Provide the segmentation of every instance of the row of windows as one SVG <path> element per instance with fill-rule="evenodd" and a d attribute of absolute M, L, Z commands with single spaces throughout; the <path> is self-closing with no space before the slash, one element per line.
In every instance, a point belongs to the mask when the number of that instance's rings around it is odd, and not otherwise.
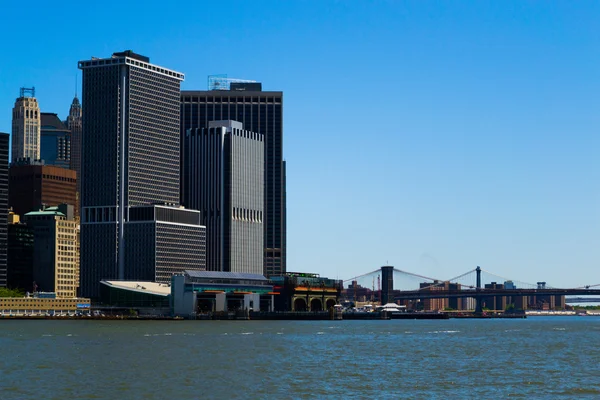
<path fill-rule="evenodd" d="M 185 96 L 181 96 L 181 103 L 248 103 L 268 103 L 281 104 L 281 97 L 260 97 L 254 96 L 244 97 L 236 96 L 238 97 L 229 96 L 231 97 L 223 96 L 216 97 L 208 96 L 210 97 Z"/>
<path fill-rule="evenodd" d="M 23 114 L 23 111 L 24 107 L 21 107 L 21 108 L 13 110 L 13 119 L 17 119 L 22 118 L 25 116 L 25 118 L 30 118 L 37 119 L 39 115 L 37 110 L 30 110 L 29 108 L 25 108 L 25 112 Z M 33 105 L 33 107 L 37 107 L 37 103 L 36 105 Z"/>

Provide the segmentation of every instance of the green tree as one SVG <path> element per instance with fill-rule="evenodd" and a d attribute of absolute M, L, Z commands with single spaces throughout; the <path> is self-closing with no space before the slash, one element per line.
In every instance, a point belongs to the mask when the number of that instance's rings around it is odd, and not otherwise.
<path fill-rule="evenodd" d="M 0 298 L 15 297 L 24 297 L 24 293 L 19 289 L 1 288 L 0 289 Z"/>

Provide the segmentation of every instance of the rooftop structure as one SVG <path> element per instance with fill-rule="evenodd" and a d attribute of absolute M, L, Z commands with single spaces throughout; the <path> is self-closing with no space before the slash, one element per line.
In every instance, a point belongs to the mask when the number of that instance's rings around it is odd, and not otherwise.
<path fill-rule="evenodd" d="M 29 88 L 21 87 L 20 90 L 20 98 L 30 97 L 31 98 L 35 97 L 35 87 Z"/>
<path fill-rule="evenodd" d="M 210 283 L 220 283 L 225 284 L 233 282 L 246 281 L 252 281 L 260 284 L 267 283 L 270 281 L 262 275 L 258 274 L 220 271 L 196 271 L 186 270 L 185 274 L 190 281 L 195 281 L 200 282 L 202 281 Z"/>
<path fill-rule="evenodd" d="M 124 289 L 141 293 L 146 293 L 159 296 L 169 296 L 171 293 L 171 289 L 170 284 L 158 283 L 154 282 L 142 281 L 106 281 L 102 280 L 101 284 L 120 289 Z"/>
<path fill-rule="evenodd" d="M 217 75 L 208 75 L 208 90 L 233 90 L 230 85 L 237 83 L 251 83 L 258 84 L 258 86 L 254 86 L 255 89 L 261 90 L 261 84 L 256 81 L 252 80 L 239 79 L 235 78 L 228 78 L 226 74 L 221 74 Z"/>

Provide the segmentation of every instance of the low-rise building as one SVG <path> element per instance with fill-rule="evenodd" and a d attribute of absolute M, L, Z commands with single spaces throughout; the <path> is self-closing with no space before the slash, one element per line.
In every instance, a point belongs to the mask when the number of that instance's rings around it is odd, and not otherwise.
<path fill-rule="evenodd" d="M 90 299 L 84 298 L 58 298 L 54 296 L 45 296 L 39 297 L 22 297 L 0 298 L 0 316 L 4 317 L 14 315 L 39 315 L 50 314 L 54 315 L 59 314 L 72 314 L 79 312 L 88 311 L 90 308 Z"/>
<path fill-rule="evenodd" d="M 195 313 L 220 312 L 225 312 L 242 310 L 255 311 L 273 311 L 275 302 L 274 297 L 278 294 L 273 291 L 273 287 L 270 281 L 262 275 L 256 274 L 215 271 L 186 271 L 181 275 L 173 275 L 171 287 L 173 314 L 181 316 L 187 316 Z"/>
<path fill-rule="evenodd" d="M 34 280 L 33 275 L 34 233 L 32 228 L 20 220 L 20 216 L 12 212 L 8 214 L 7 239 L 7 287 L 32 292 L 34 291 L 33 284 Z"/>
<path fill-rule="evenodd" d="M 189 317 L 200 314 L 233 312 L 241 310 L 256 311 L 274 311 L 274 297 L 277 293 L 273 292 L 273 287 L 269 280 L 261 275 L 255 274 L 212 271 L 185 270 L 183 274 L 178 274 L 173 276 L 170 284 L 145 281 L 101 281 L 100 290 L 100 302 L 94 305 L 98 309 L 117 311 L 133 311 L 139 315 L 169 315 L 185 317 Z"/>
<path fill-rule="evenodd" d="M 28 226 L 32 229 L 34 234 L 33 269 L 34 291 L 56 292 L 57 298 L 73 298 L 77 297 L 79 285 L 79 222 L 75 219 L 72 205 L 62 204 L 57 207 L 50 207 L 40 211 L 36 211 L 25 214 L 24 219 Z"/>
<path fill-rule="evenodd" d="M 112 311 L 133 310 L 140 315 L 171 315 L 171 288 L 170 284 L 152 282 L 134 281 L 100 281 L 100 302 L 94 306 L 100 309 L 111 309 Z"/>
<path fill-rule="evenodd" d="M 278 311 L 322 311 L 327 310 L 338 304 L 343 286 L 342 280 L 335 280 L 319 276 L 319 274 L 311 273 L 303 273 L 289 272 L 283 275 L 270 277 L 273 284 L 273 291 L 279 294 L 275 298 L 275 309 Z"/>

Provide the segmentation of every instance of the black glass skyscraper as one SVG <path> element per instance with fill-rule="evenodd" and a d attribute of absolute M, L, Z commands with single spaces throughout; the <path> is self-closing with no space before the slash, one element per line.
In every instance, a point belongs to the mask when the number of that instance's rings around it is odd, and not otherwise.
<path fill-rule="evenodd" d="M 230 90 L 188 91 L 181 91 L 181 128 L 182 146 L 188 129 L 199 129 L 208 128 L 211 121 L 230 120 L 241 122 L 244 130 L 260 133 L 264 136 L 264 217 L 263 221 L 264 231 L 264 274 L 268 276 L 278 275 L 286 271 L 286 242 L 285 161 L 283 161 L 283 93 L 279 91 L 261 91 L 261 85 L 256 83 L 242 84 L 231 85 Z M 186 185 L 182 185 L 182 193 L 186 191 Z M 184 148 L 181 156 L 186 157 Z"/>
<path fill-rule="evenodd" d="M 140 248 L 139 244 L 150 235 L 154 238 L 160 230 L 150 229 L 152 224 L 170 224 L 177 229 L 165 233 L 173 245 L 166 248 L 181 253 L 169 259 L 170 273 L 181 272 L 185 269 L 203 269 L 204 255 L 199 217 L 189 217 L 189 211 L 172 208 L 167 219 L 160 218 L 158 210 L 149 211 L 140 217 L 137 206 L 157 205 L 178 206 L 180 195 L 180 137 L 179 133 L 180 109 L 180 83 L 184 78 L 183 74 L 151 64 L 148 58 L 129 51 L 115 53 L 109 58 L 80 61 L 78 66 L 82 70 L 83 130 L 82 146 L 81 241 L 81 287 L 83 296 L 98 297 L 101 279 L 170 281 L 166 273 L 158 269 L 159 264 L 154 245 L 145 246 L 148 258 L 138 252 L 137 258 L 128 253 Z M 141 222 L 149 222 L 147 230 L 138 229 Z"/>
<path fill-rule="evenodd" d="M 8 172 L 9 134 L 4 133 L 0 133 L 0 287 L 5 287 L 7 283 L 7 232 L 8 228 L 7 224 L 8 214 Z"/>

